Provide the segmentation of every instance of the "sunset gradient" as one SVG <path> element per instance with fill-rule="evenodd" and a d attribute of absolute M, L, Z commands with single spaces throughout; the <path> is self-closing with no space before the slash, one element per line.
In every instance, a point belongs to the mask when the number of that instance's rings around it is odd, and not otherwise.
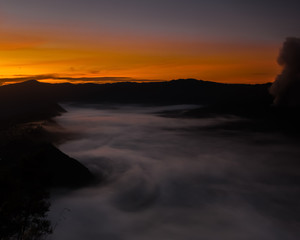
<path fill-rule="evenodd" d="M 135 1 L 128 1 L 131 5 L 122 6 L 119 1 L 69 1 L 40 2 L 32 0 L 25 3 L 19 0 L 6 1 L 0 0 L 0 83 L 5 84 L 16 82 L 26 79 L 36 78 L 41 81 L 56 82 L 70 81 L 75 82 L 103 82 L 107 76 L 111 78 L 107 81 L 150 80 L 168 80 L 182 78 L 193 78 L 211 81 L 234 83 L 260 83 L 271 82 L 280 70 L 276 62 L 279 48 L 287 33 L 277 26 L 277 32 L 272 28 L 266 29 L 267 25 L 263 22 L 249 26 L 252 20 L 259 20 L 262 15 L 252 16 L 249 12 L 245 17 L 241 14 L 245 9 L 238 4 L 239 9 L 232 9 L 232 3 L 224 6 L 224 10 L 217 8 L 212 23 L 208 15 L 201 15 L 190 17 L 196 7 L 200 9 L 212 9 L 211 4 L 187 1 L 191 4 L 184 4 L 184 1 L 177 1 L 171 10 L 167 6 L 168 1 L 145 3 L 146 7 Z M 296 36 L 296 32 L 292 27 L 289 34 Z M 160 12 L 150 11 L 158 8 Z M 269 19 L 274 17 L 271 11 Z M 251 29 L 256 25 L 258 29 Z M 235 19 L 236 25 L 232 25 Z M 263 35 L 263 27 L 266 31 Z M 252 10 L 256 10 L 255 5 Z M 227 31 L 223 30 L 227 26 Z"/>

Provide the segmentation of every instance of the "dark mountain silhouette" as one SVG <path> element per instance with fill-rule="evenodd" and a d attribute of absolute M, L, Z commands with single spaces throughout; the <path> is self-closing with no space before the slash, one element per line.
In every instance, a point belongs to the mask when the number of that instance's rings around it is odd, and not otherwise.
<path fill-rule="evenodd" d="M 116 102 L 125 103 L 136 102 L 156 104 L 196 103 L 212 103 L 225 102 L 232 103 L 237 102 L 237 98 L 241 102 L 262 103 L 272 99 L 268 93 L 268 88 L 270 84 L 253 85 L 239 84 L 224 84 L 191 79 L 181 79 L 167 82 L 158 82 L 142 83 L 126 82 L 118 83 L 96 84 L 89 83 L 85 84 L 72 84 L 68 83 L 58 84 L 41 83 L 34 80 L 12 85 L 8 85 L 0 87 L 0 99 L 10 99 L 10 103 L 14 101 L 13 97 L 17 96 L 16 102 L 19 99 L 26 99 L 26 101 L 33 101 L 38 99 L 45 102 L 53 101 L 57 102 L 64 101 L 95 102 Z"/>
<path fill-rule="evenodd" d="M 274 125 L 286 125 L 282 116 L 286 114 L 292 115 L 294 111 L 271 107 L 274 98 L 269 94 L 269 89 L 272 83 L 262 84 L 225 84 L 192 79 L 180 79 L 166 82 L 150 82 L 142 83 L 128 82 L 97 84 L 88 83 L 86 84 L 73 84 L 67 83 L 57 84 L 43 83 L 33 80 L 11 85 L 8 85 L 0 87 L 0 103 L 1 121 L 3 127 L 7 124 L 12 125 L 16 123 L 36 120 L 47 119 L 60 114 L 64 111 L 57 103 L 63 102 L 84 103 L 99 103 L 138 104 L 153 105 L 176 104 L 198 104 L 203 106 L 199 109 L 186 111 L 184 114 L 176 112 L 168 112 L 163 114 L 164 116 L 183 117 L 203 117 L 211 115 L 236 115 L 247 118 L 264 120 L 263 122 L 281 119 L 283 122 Z"/>
<path fill-rule="evenodd" d="M 63 111 L 57 104 L 59 102 L 101 103 L 118 103 L 163 104 L 200 104 L 212 106 L 217 106 L 223 109 L 234 109 L 239 111 L 248 108 L 259 108 L 268 106 L 272 103 L 273 99 L 268 92 L 269 84 L 254 85 L 238 84 L 224 84 L 191 79 L 182 79 L 166 82 L 136 83 L 129 82 L 106 84 L 72 84 L 68 83 L 58 84 L 41 83 L 34 80 L 24 82 L 12 85 L 8 85 L 0 87 L 0 110 L 3 114 L 1 119 L 4 120 L 24 121 L 30 119 L 40 119 L 53 116 Z"/>
<path fill-rule="evenodd" d="M 83 103 L 99 103 L 103 104 L 107 103 L 128 104 L 160 105 L 169 104 L 198 104 L 202 106 L 197 109 L 182 112 L 173 111 L 161 113 L 165 117 L 203 117 L 225 115 L 235 115 L 247 119 L 244 123 L 236 124 L 233 126 L 225 126 L 232 128 L 241 128 L 245 130 L 270 131 L 283 131 L 290 134 L 300 132 L 300 128 L 297 124 L 300 120 L 298 116 L 298 109 L 294 107 L 282 106 L 273 106 L 273 98 L 269 93 L 269 89 L 272 83 L 260 84 L 225 84 L 192 79 L 180 79 L 166 82 L 150 82 L 142 83 L 128 82 L 97 84 L 88 83 L 86 84 L 73 84 L 67 83 L 57 84 L 43 83 L 33 80 L 11 85 L 0 86 L 0 98 L 1 126 L 12 125 L 16 123 L 47 119 L 60 114 L 65 111 L 57 104 L 62 102 Z"/>

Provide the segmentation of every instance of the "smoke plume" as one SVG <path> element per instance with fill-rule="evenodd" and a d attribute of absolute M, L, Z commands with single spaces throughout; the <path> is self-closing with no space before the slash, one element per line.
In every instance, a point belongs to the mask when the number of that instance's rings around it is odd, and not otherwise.
<path fill-rule="evenodd" d="M 300 106 L 300 93 L 299 95 L 300 89 L 300 38 L 291 38 L 286 39 L 281 50 L 280 54 L 278 58 L 278 62 L 283 68 L 282 73 L 278 75 L 269 92 L 275 97 L 274 104 L 282 106 Z"/>

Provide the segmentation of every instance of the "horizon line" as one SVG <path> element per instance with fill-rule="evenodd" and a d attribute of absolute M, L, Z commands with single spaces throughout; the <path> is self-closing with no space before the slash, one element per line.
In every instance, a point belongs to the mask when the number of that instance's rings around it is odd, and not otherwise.
<path fill-rule="evenodd" d="M 0 78 L 0 86 L 4 86 L 27 82 L 34 81 L 41 83 L 58 84 L 68 83 L 76 85 L 79 84 L 92 84 L 127 83 L 147 83 L 164 82 L 168 82 L 182 80 L 195 80 L 201 82 L 215 83 L 222 84 L 228 84 L 249 85 L 259 85 L 270 84 L 273 82 L 268 81 L 261 83 L 257 83 L 251 82 L 253 83 L 238 82 L 240 83 L 234 82 L 226 82 L 214 81 L 192 78 L 182 78 L 165 80 L 153 79 L 136 79 L 128 77 L 79 77 L 75 78 L 71 77 L 61 77 L 50 75 L 34 75 L 32 76 L 28 76 L 12 78 Z"/>

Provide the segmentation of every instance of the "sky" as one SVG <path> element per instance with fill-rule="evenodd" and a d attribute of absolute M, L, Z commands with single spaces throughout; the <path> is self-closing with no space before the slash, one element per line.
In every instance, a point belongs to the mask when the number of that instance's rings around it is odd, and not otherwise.
<path fill-rule="evenodd" d="M 300 1 L 275 1 L 263 0 L 259 1 L 215 0 L 206 1 L 192 0 L 55 0 L 47 1 L 27 0 L 0 0 L 0 82 L 4 84 L 33 78 L 43 81 L 58 82 L 65 81 L 84 82 L 102 82 L 107 76 L 111 82 L 131 79 L 144 80 L 168 80 L 182 78 L 194 78 L 211 81 L 235 83 L 261 83 L 273 81 L 280 70 L 276 60 L 281 46 L 286 37 L 300 37 Z"/>

